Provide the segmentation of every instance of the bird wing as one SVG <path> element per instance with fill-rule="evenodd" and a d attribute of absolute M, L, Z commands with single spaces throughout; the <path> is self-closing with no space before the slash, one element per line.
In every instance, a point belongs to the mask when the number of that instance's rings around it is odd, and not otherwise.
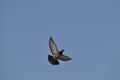
<path fill-rule="evenodd" d="M 69 57 L 65 55 L 62 55 L 58 58 L 63 61 L 68 61 L 72 59 L 72 58 Z"/>
<path fill-rule="evenodd" d="M 52 37 L 50 37 L 49 42 L 49 46 L 52 53 L 54 55 L 58 54 L 59 52 L 55 43 Z"/>

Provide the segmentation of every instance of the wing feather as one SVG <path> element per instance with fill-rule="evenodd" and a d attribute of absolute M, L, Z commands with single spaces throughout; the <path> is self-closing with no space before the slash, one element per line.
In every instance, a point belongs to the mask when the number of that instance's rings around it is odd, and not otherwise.
<path fill-rule="evenodd" d="M 58 54 L 59 52 L 55 43 L 52 37 L 50 37 L 49 42 L 49 46 L 52 53 L 54 55 Z"/>
<path fill-rule="evenodd" d="M 72 58 L 69 57 L 65 55 L 61 55 L 58 59 L 62 60 L 63 61 L 68 61 L 72 59 Z"/>

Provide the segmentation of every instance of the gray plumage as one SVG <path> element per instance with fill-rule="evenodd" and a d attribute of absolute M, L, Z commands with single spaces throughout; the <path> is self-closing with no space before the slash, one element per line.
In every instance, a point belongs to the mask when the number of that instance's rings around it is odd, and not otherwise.
<path fill-rule="evenodd" d="M 48 61 L 53 65 L 58 65 L 59 63 L 59 61 L 57 60 L 67 61 L 71 60 L 71 58 L 65 55 L 63 55 L 64 49 L 60 51 L 58 50 L 57 46 L 54 41 L 52 37 L 50 37 L 49 40 L 49 45 L 51 52 L 53 55 L 52 57 L 52 55 L 48 55 Z"/>

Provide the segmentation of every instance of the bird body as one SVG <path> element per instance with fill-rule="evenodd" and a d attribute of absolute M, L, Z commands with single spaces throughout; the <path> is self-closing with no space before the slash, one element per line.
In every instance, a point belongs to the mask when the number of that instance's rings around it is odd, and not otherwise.
<path fill-rule="evenodd" d="M 58 50 L 56 45 L 52 37 L 50 37 L 49 40 L 49 46 L 51 51 L 53 55 L 52 57 L 52 55 L 48 55 L 48 61 L 53 65 L 58 65 L 59 63 L 59 61 L 57 60 L 67 61 L 71 60 L 71 58 L 65 55 L 63 55 L 64 49 L 60 51 Z"/>

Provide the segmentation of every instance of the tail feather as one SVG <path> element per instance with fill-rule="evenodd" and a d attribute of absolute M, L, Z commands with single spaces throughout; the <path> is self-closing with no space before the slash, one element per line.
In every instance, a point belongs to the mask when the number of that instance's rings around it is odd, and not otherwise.
<path fill-rule="evenodd" d="M 48 61 L 53 65 L 58 65 L 59 64 L 58 60 L 53 57 L 54 56 L 48 55 Z"/>

